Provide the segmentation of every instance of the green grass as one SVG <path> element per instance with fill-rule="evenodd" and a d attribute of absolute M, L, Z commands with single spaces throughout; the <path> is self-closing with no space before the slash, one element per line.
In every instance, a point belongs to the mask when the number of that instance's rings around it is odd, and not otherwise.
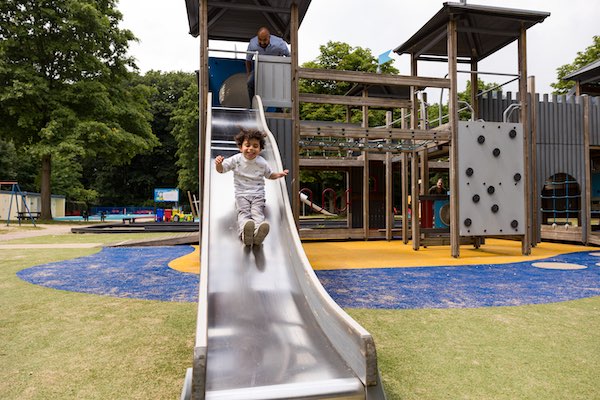
<path fill-rule="evenodd" d="M 29 284 L 17 278 L 15 272 L 30 266 L 92 254 L 99 249 L 47 249 L 13 250 L 2 249 L 0 272 L 0 399 L 178 399 L 186 367 L 191 367 L 195 328 L 196 304 L 122 299 L 54 290 Z M 434 399 L 541 399 L 545 400 L 600 399 L 600 296 L 583 300 L 537 306 L 438 310 L 348 310 L 351 315 L 374 335 L 385 389 L 389 400 Z M 147 235 L 86 235 L 30 238 L 27 242 L 99 242 L 131 239 Z"/>
<path fill-rule="evenodd" d="M 574 301 L 533 306 L 432 310 L 349 310 L 350 314 L 373 334 L 378 349 L 378 360 L 384 385 L 389 399 L 495 399 L 545 399 L 579 399 L 583 400 L 600 399 L 600 297 Z"/>
<path fill-rule="evenodd" d="M 0 399 L 174 399 L 180 393 L 185 369 L 191 366 L 195 324 L 196 304 L 176 303 L 121 299 L 62 291 L 35 286 L 20 280 L 15 275 L 18 270 L 34 265 L 92 254 L 98 250 L 86 249 L 43 249 L 37 250 L 3 250 L 3 261 L 0 267 L 0 306 L 2 310 L 0 317 Z"/>

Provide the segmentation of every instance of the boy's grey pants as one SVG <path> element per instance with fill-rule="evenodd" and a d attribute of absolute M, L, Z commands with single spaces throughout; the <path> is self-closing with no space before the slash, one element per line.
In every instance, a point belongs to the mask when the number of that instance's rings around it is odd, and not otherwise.
<path fill-rule="evenodd" d="M 247 195 L 245 196 L 237 196 L 235 200 L 237 212 L 238 234 L 241 235 L 243 231 L 244 224 L 249 220 L 253 220 L 256 227 L 265 220 L 264 219 L 265 198 L 261 195 Z"/>

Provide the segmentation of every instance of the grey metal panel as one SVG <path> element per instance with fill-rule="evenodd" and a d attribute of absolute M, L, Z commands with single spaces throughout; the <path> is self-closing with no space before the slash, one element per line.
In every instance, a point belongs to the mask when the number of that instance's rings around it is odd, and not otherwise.
<path fill-rule="evenodd" d="M 255 89 L 256 95 L 260 95 L 264 106 L 269 107 L 291 107 L 291 58 L 287 57 L 258 55 L 256 63 L 256 82 Z"/>
<path fill-rule="evenodd" d="M 292 131 L 293 125 L 291 119 L 276 119 L 272 118 L 267 120 L 267 124 L 269 129 L 275 138 L 279 149 L 283 165 L 283 168 L 293 170 L 293 166 L 294 152 L 296 147 L 292 141 Z M 292 196 L 291 189 L 292 191 L 292 176 L 290 174 L 285 178 L 288 190 L 288 196 Z"/>
<path fill-rule="evenodd" d="M 526 227 L 525 220 L 524 163 L 523 130 L 521 124 L 515 123 L 460 121 L 458 138 L 459 154 L 458 172 L 460 200 L 459 206 L 460 236 L 511 235 L 523 235 Z M 518 226 L 511 226 L 515 221 Z M 515 136 L 510 135 L 513 131 Z"/>

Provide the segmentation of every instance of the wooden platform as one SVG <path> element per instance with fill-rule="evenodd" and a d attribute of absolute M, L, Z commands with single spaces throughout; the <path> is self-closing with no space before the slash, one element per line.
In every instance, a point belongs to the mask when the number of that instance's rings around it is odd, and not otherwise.
<path fill-rule="evenodd" d="M 581 227 L 575 227 L 568 225 L 541 225 L 541 236 L 542 240 L 553 240 L 570 242 L 583 243 L 583 233 Z"/>

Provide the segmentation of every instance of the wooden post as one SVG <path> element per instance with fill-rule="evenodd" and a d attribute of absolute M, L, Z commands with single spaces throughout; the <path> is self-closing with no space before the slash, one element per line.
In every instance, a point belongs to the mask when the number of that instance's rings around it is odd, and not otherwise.
<path fill-rule="evenodd" d="M 199 101 L 199 161 L 199 197 L 198 206 L 199 214 L 202 214 L 203 206 L 205 199 L 203 198 L 204 190 L 204 176 L 206 172 L 204 169 L 206 146 L 211 144 L 206 143 L 207 116 L 208 78 L 208 7 L 208 0 L 199 0 L 199 66 L 198 79 Z M 199 221 L 200 229 L 200 243 L 202 240 L 202 217 Z"/>
<path fill-rule="evenodd" d="M 401 170 L 402 204 L 402 240 L 404 244 L 408 244 L 408 227 L 409 223 L 408 218 L 408 195 L 409 191 L 408 174 L 408 152 L 403 151 L 401 155 Z M 404 129 L 406 128 L 406 109 L 402 107 L 401 112 L 401 128 Z"/>
<path fill-rule="evenodd" d="M 458 213 L 459 201 L 457 172 L 458 166 L 458 106 L 457 87 L 458 83 L 457 78 L 457 26 L 455 18 L 451 18 L 447 26 L 447 38 L 448 66 L 449 70 L 448 75 L 450 80 L 449 101 L 449 126 L 451 131 L 449 184 L 450 188 L 450 231 L 451 255 L 456 258 L 460 256 L 459 217 Z"/>
<path fill-rule="evenodd" d="M 475 72 L 470 73 L 471 85 L 470 100 L 473 111 L 472 119 L 475 121 L 478 119 L 479 110 L 479 100 L 477 95 L 478 93 L 478 74 Z M 478 64 L 477 60 L 472 58 L 471 61 L 471 71 L 479 71 L 478 70 Z"/>
<path fill-rule="evenodd" d="M 419 174 L 418 153 L 413 151 L 411 155 L 411 211 L 412 209 L 411 221 L 413 249 L 418 250 L 420 246 L 420 217 L 419 191 L 418 180 Z M 413 85 L 410 87 L 411 101 L 411 117 L 410 121 L 411 125 L 411 129 L 417 129 L 419 121 L 418 116 L 418 107 L 419 103 L 417 95 L 417 87 Z M 411 54 L 411 76 L 417 76 L 418 72 L 417 57 L 413 54 Z"/>
<path fill-rule="evenodd" d="M 363 150 L 362 154 L 364 162 L 363 173 L 363 224 L 365 240 L 369 240 L 370 220 L 369 222 L 370 211 L 369 207 L 370 203 L 369 188 L 369 178 L 370 174 L 369 167 L 369 152 Z M 362 128 L 368 128 L 369 125 L 368 106 L 362 106 Z M 363 98 L 367 98 L 367 90 L 365 89 L 362 93 Z M 364 138 L 364 145 L 367 146 L 368 142 L 368 138 Z"/>
<path fill-rule="evenodd" d="M 199 0 L 199 65 L 198 80 L 199 102 L 198 106 L 199 126 L 199 192 L 198 209 L 201 216 L 203 216 L 203 203 L 209 199 L 204 199 L 204 190 L 205 174 L 210 172 L 204 170 L 205 156 L 206 145 L 211 146 L 206 141 L 208 89 L 208 0 Z M 194 352 L 193 372 L 192 379 L 191 398 L 195 400 L 204 400 L 206 391 L 206 353 L 195 347 Z M 202 243 L 203 218 L 199 218 L 199 243 Z"/>
<path fill-rule="evenodd" d="M 299 196 L 300 186 L 300 159 L 299 155 L 300 151 L 299 145 L 300 139 L 300 124 L 299 101 L 298 78 L 298 30 L 299 26 L 298 7 L 297 2 L 291 3 L 290 28 L 291 56 L 291 70 L 292 74 L 291 85 L 291 95 L 292 105 L 291 109 L 292 119 L 292 142 L 295 147 L 295 151 L 293 151 L 292 175 L 291 179 L 292 185 L 292 199 L 291 204 L 295 222 L 297 227 L 299 226 L 300 202 Z"/>
<path fill-rule="evenodd" d="M 591 137 L 590 120 L 590 99 L 588 95 L 582 96 L 583 102 L 583 114 L 584 118 L 583 123 L 584 150 L 585 172 L 585 196 L 584 201 L 586 219 L 583 242 L 587 245 L 591 236 L 591 176 L 590 153 L 590 141 Z"/>
<path fill-rule="evenodd" d="M 419 168 L 418 163 L 418 153 L 414 150 L 411 154 L 411 204 L 412 212 L 411 218 L 412 236 L 413 250 L 419 250 L 420 246 L 420 220 L 419 216 L 420 212 L 418 179 Z"/>
<path fill-rule="evenodd" d="M 527 90 L 527 67 L 526 34 L 526 27 L 522 25 L 520 31 L 518 42 L 519 87 L 519 100 L 521 104 L 520 113 L 520 120 L 523 126 L 524 154 L 525 183 L 524 192 L 525 222 L 524 233 L 522 241 L 522 255 L 529 255 L 531 251 L 531 215 L 530 211 L 531 207 L 531 176 L 532 167 L 530 163 L 530 146 L 528 123 L 529 112 Z"/>
<path fill-rule="evenodd" d="M 537 244 L 541 242 L 540 233 L 539 211 L 540 207 L 539 201 L 540 195 L 538 184 L 537 169 L 537 125 L 538 103 L 535 86 L 535 76 L 528 77 L 528 88 L 531 110 L 531 119 L 530 123 L 531 129 L 531 139 L 530 143 L 531 151 L 531 171 L 533 175 L 531 180 L 532 184 L 532 233 L 531 242 L 533 247 L 537 246 Z"/>
<path fill-rule="evenodd" d="M 394 226 L 393 199 L 392 185 L 393 167 L 392 154 L 390 151 L 386 151 L 385 162 L 385 172 L 386 196 L 385 200 L 386 208 L 386 240 L 391 241 L 393 237 L 392 230 Z M 386 126 L 391 128 L 393 119 L 392 118 L 392 111 L 386 111 Z M 386 140 L 386 143 L 391 143 L 390 139 Z"/>
<path fill-rule="evenodd" d="M 402 240 L 404 244 L 408 244 L 408 227 L 409 223 L 408 216 L 408 152 L 402 152 L 401 157 L 401 165 L 402 205 Z"/>

